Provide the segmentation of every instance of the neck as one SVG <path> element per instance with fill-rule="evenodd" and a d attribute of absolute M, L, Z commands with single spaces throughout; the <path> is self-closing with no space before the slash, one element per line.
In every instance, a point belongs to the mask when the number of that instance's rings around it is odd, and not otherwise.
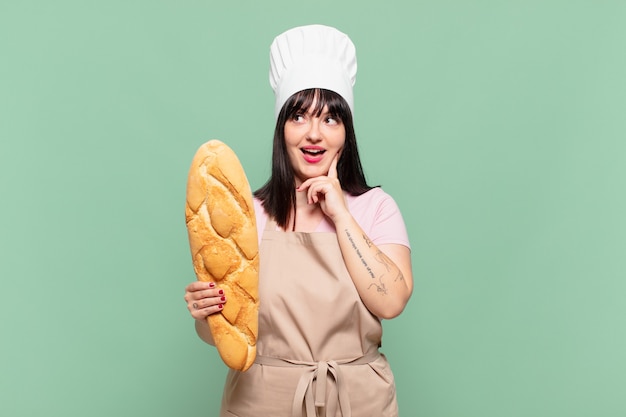
<path fill-rule="evenodd" d="M 307 195 L 305 191 L 301 192 L 296 192 L 296 205 L 294 209 L 294 215 L 290 218 L 288 230 L 289 229 L 293 231 L 310 232 L 314 231 L 322 220 L 324 216 L 324 214 L 319 204 L 308 204 L 307 199 Z"/>

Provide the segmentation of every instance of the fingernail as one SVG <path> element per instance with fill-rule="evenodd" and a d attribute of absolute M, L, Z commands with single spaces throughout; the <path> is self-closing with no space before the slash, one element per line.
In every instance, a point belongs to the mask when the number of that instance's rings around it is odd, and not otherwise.
<path fill-rule="evenodd" d="M 223 294 L 223 290 L 220 289 L 219 292 L 220 295 Z"/>
<path fill-rule="evenodd" d="M 225 297 L 221 297 L 221 301 L 224 302 L 225 301 Z"/>
<path fill-rule="evenodd" d="M 209 282 L 209 287 L 212 288 L 216 285 L 212 282 L 210 284 Z"/>
<path fill-rule="evenodd" d="M 219 309 L 222 309 L 223 307 L 222 303 L 221 305 L 220 303 L 218 306 Z"/>

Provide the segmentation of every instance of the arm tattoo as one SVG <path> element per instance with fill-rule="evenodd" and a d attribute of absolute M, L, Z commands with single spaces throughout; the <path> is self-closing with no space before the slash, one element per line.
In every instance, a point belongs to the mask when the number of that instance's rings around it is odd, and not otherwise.
<path fill-rule="evenodd" d="M 390 265 L 391 261 L 390 260 L 382 251 L 378 250 L 375 257 L 385 268 L 388 272 L 392 269 Z"/>
<path fill-rule="evenodd" d="M 388 273 L 392 271 L 391 265 L 393 262 L 389 257 L 382 252 L 383 251 L 378 250 L 376 254 L 376 259 L 384 266 Z M 395 282 L 404 280 L 404 277 L 401 271 L 398 268 L 398 273 L 393 281 Z"/>
<path fill-rule="evenodd" d="M 346 228 L 345 232 L 352 246 L 360 260 L 363 265 L 368 272 L 371 277 L 371 278 L 375 278 L 375 276 L 369 265 L 367 263 L 363 257 L 361 253 L 357 247 L 356 244 L 352 238 L 352 237 L 348 230 Z"/>
<path fill-rule="evenodd" d="M 368 287 L 368 289 L 374 288 L 379 293 L 383 295 L 388 295 L 388 290 L 383 280 L 385 274 L 380 275 L 377 280 L 376 277 L 371 268 L 367 263 L 348 230 L 346 228 L 345 231 L 346 235 L 352 247 L 372 279 L 376 281 L 372 282 Z M 375 255 L 375 259 L 383 265 L 387 272 L 391 272 L 393 263 L 390 258 L 378 249 Z M 362 236 L 364 241 L 368 248 L 372 248 L 374 246 L 372 241 L 364 234 Z M 404 280 L 403 274 L 399 270 L 393 282 Z"/>
<path fill-rule="evenodd" d="M 377 292 L 381 293 L 383 295 L 387 295 L 387 289 L 384 283 L 383 281 L 382 283 L 382 275 L 381 277 L 378 281 L 378 283 L 374 282 L 368 286 L 368 290 L 369 289 L 373 287 L 375 288 Z"/>

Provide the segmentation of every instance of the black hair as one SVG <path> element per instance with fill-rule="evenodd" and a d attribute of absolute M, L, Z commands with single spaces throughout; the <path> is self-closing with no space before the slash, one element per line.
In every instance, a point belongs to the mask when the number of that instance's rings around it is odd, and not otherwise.
<path fill-rule="evenodd" d="M 317 88 L 303 90 L 291 96 L 282 107 L 277 120 L 274 135 L 271 174 L 269 179 L 262 187 L 255 191 L 254 195 L 261 200 L 263 206 L 268 215 L 274 219 L 280 227 L 286 228 L 296 203 L 295 175 L 288 156 L 285 142 L 284 129 L 286 122 L 295 115 L 311 111 L 314 115 L 319 116 L 326 106 L 330 115 L 343 123 L 345 130 L 345 141 L 337 167 L 338 179 L 343 190 L 352 195 L 360 195 L 374 188 L 367 184 L 359 156 L 351 111 L 346 101 L 338 94 L 332 91 Z M 311 107 L 315 101 L 315 109 Z"/>

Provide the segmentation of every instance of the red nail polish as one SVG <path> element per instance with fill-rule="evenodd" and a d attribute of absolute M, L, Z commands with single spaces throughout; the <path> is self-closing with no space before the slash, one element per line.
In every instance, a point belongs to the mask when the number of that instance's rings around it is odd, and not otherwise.
<path fill-rule="evenodd" d="M 219 309 L 222 309 L 223 307 L 222 303 L 221 305 L 220 303 L 218 306 Z"/>
<path fill-rule="evenodd" d="M 209 282 L 209 287 L 212 288 L 216 285 L 212 282 L 210 284 Z"/>
<path fill-rule="evenodd" d="M 225 297 L 221 297 L 221 301 L 224 302 L 225 301 Z"/>
<path fill-rule="evenodd" d="M 223 290 L 220 289 L 219 292 L 220 295 L 223 294 Z"/>

